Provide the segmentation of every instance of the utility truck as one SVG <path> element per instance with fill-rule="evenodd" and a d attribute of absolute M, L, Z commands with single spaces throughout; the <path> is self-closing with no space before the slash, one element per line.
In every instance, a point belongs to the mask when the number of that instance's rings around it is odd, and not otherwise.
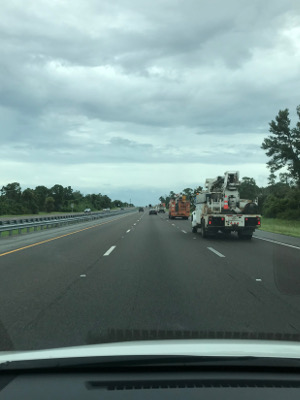
<path fill-rule="evenodd" d="M 158 207 L 158 213 L 165 213 L 165 203 L 161 203 Z"/>
<path fill-rule="evenodd" d="M 228 235 L 236 231 L 240 239 L 251 239 L 254 231 L 261 226 L 261 217 L 258 213 L 257 201 L 240 199 L 239 190 L 240 180 L 238 171 L 227 171 L 223 176 L 219 176 L 213 179 L 206 179 L 205 186 L 206 190 L 199 193 L 195 198 L 195 210 L 192 214 L 191 218 L 192 222 L 192 230 L 195 234 L 199 228 L 203 238 L 215 235 L 220 231 Z"/>
<path fill-rule="evenodd" d="M 175 219 L 176 217 L 180 217 L 183 219 L 188 219 L 190 215 L 190 202 L 185 195 L 179 194 L 174 197 L 176 198 L 170 200 L 169 205 L 169 219 Z"/>

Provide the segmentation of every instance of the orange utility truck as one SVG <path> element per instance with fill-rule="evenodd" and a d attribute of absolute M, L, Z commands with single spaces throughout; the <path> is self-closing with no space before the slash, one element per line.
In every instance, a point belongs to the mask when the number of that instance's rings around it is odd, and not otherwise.
<path fill-rule="evenodd" d="M 179 217 L 183 219 L 188 219 L 190 215 L 190 201 L 188 201 L 185 195 L 180 194 L 175 197 L 175 199 L 171 199 L 169 203 L 169 219 L 173 219 L 177 217 Z"/>

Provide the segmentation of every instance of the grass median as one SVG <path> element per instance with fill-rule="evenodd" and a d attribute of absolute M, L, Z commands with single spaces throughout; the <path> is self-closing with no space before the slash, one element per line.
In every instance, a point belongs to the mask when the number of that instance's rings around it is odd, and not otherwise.
<path fill-rule="evenodd" d="M 28 231 L 27 232 L 27 228 L 21 228 L 21 229 L 20 233 L 18 229 L 15 229 L 11 231 L 10 230 L 11 234 L 9 234 L 9 231 L 7 231 L 1 232 L 1 238 L 7 237 L 10 236 L 14 236 L 29 233 L 34 231 L 34 227 L 30 227 Z M 36 231 L 40 231 L 41 229 L 41 227 L 39 225 L 37 228 L 36 226 Z"/>
<path fill-rule="evenodd" d="M 262 226 L 260 230 L 291 236 L 298 237 L 300 237 L 300 221 L 298 220 L 285 220 L 274 218 L 270 218 L 262 217 Z"/>
<path fill-rule="evenodd" d="M 58 227 L 60 226 L 59 221 L 58 223 L 50 224 L 46 226 L 47 225 L 40 225 L 35 227 L 23 228 L 18 229 L 14 229 L 11 231 L 6 231 L 0 232 L 0 238 L 3 238 L 11 236 L 16 236 L 33 232 L 42 231 L 56 227 Z"/>

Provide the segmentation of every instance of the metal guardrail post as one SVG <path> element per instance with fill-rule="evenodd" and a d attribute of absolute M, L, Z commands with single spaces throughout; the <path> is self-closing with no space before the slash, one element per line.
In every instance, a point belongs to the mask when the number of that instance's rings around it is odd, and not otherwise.
<path fill-rule="evenodd" d="M 18 234 L 22 234 L 22 230 L 28 233 L 30 233 L 32 226 L 34 231 L 38 231 L 38 227 L 40 227 L 40 230 L 48 229 L 52 227 L 60 227 L 64 225 L 68 225 L 83 222 L 93 221 L 98 219 L 105 218 L 119 214 L 117 211 L 115 211 L 108 213 L 97 212 L 89 215 L 85 214 L 51 217 L 47 217 L 26 219 L 14 220 L 0 221 L 0 238 L 2 233 L 7 231 L 9 236 L 13 236 L 15 231 Z M 124 212 L 120 214 L 124 214 L 128 212 Z"/>

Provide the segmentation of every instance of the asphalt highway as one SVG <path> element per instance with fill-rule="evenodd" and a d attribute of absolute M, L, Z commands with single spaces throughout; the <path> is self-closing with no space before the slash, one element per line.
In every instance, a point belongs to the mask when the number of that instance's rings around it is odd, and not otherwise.
<path fill-rule="evenodd" d="M 176 332 L 181 331 L 262 333 L 267 334 L 300 334 L 300 239 L 257 231 L 251 241 L 240 241 L 235 234 L 228 238 L 220 235 L 215 238 L 203 239 L 199 233 L 192 233 L 190 221 L 168 219 L 167 214 L 149 215 L 147 210 L 143 213 L 136 212 L 53 230 L 0 241 L 0 350 L 18 350 L 37 349 L 79 345 L 102 342 L 110 330 L 153 331 Z"/>

